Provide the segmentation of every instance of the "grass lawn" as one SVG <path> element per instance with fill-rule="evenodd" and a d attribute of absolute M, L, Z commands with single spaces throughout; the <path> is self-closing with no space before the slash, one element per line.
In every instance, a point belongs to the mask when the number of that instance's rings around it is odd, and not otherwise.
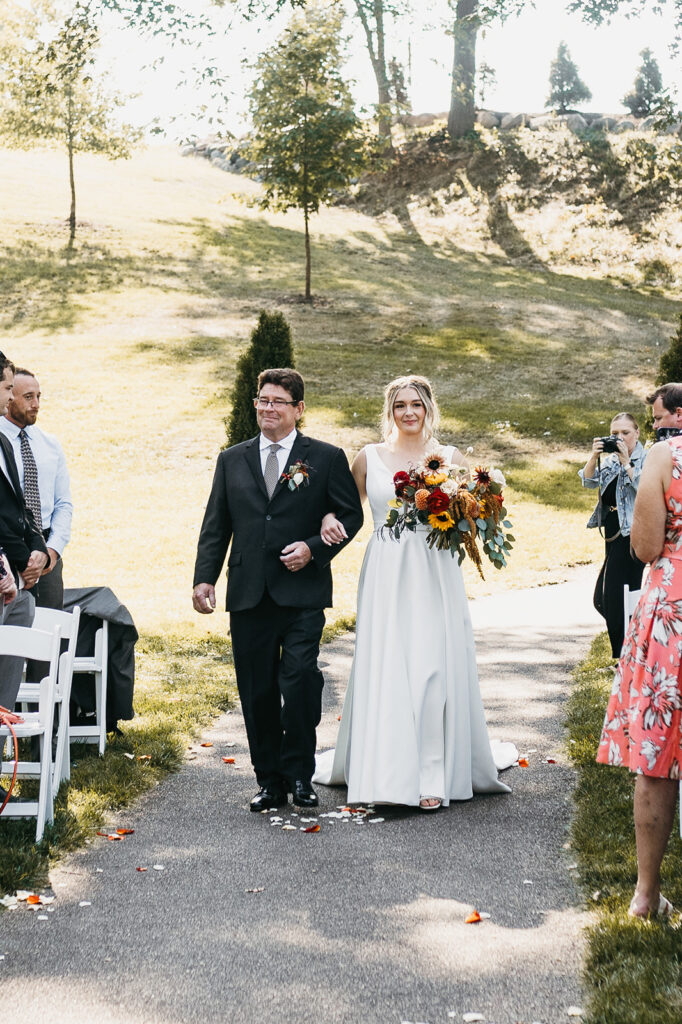
<path fill-rule="evenodd" d="M 313 306 L 302 305 L 303 227 L 298 214 L 267 214 L 247 206 L 258 185 L 156 147 L 123 164 L 85 156 L 76 161 L 79 229 L 74 250 L 66 249 L 67 186 L 64 156 L 52 152 L 0 153 L 0 349 L 38 375 L 44 392 L 40 426 L 60 436 L 71 471 L 75 507 L 73 537 L 64 558 L 66 586 L 108 584 L 129 608 L 142 633 L 136 701 L 138 714 L 98 768 L 83 757 L 63 808 L 78 821 L 57 829 L 44 848 L 64 848 L 99 816 L 179 762 L 187 737 L 230 697 L 233 679 L 223 663 L 227 615 L 195 616 L 190 601 L 195 544 L 216 456 L 221 448 L 235 364 L 262 309 L 281 309 L 291 322 L 299 367 L 307 381 L 306 431 L 343 445 L 351 457 L 366 443 L 377 440 L 382 387 L 396 374 L 412 371 L 430 375 L 442 403 L 444 441 L 475 447 L 474 459 L 503 465 L 508 477 L 506 500 L 517 540 L 509 569 L 480 581 L 467 570 L 470 595 L 561 580 L 570 567 L 600 558 L 601 540 L 584 529 L 593 500 L 576 478 L 594 434 L 604 434 L 615 410 L 643 411 L 642 397 L 651 388 L 660 351 L 672 334 L 680 306 L 661 290 L 628 286 L 613 278 L 550 262 L 531 266 L 511 260 L 486 232 L 484 219 L 449 218 L 405 207 L 375 218 L 345 207 L 323 211 L 313 222 Z M 329 624 L 351 620 L 367 527 L 335 562 L 336 605 Z M 123 752 L 145 753 L 154 736 L 168 754 L 131 766 Z M 94 794 L 105 777 L 110 788 L 100 802 Z M 193 701 L 172 700 L 189 686 Z M 8 835 L 8 824 L 0 823 L 0 842 Z"/>
<path fill-rule="evenodd" d="M 613 672 L 606 632 L 595 640 L 588 657 L 576 671 L 568 718 L 570 753 L 578 771 L 572 845 L 578 860 L 581 881 L 590 906 L 597 909 L 597 921 L 589 931 L 584 980 L 590 996 L 589 1024 L 677 1024 L 682 1018 L 682 932 L 679 913 L 671 922 L 640 922 L 626 916 L 637 875 L 633 817 L 634 779 L 627 770 L 594 763 Z M 663 865 L 662 890 L 678 909 L 682 906 L 682 843 L 676 821 Z"/>

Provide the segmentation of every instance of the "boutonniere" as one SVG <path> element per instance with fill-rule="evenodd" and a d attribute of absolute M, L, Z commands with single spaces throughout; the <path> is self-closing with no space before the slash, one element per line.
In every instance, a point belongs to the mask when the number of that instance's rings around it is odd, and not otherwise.
<path fill-rule="evenodd" d="M 282 480 L 287 482 L 288 490 L 295 491 L 302 487 L 308 486 L 310 481 L 309 478 L 313 468 L 306 462 L 298 459 L 295 463 L 289 466 L 287 471 L 282 474 Z"/>

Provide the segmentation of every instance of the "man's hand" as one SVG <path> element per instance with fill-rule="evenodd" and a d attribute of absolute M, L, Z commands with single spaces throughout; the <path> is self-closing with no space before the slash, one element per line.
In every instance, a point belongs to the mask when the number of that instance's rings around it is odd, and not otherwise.
<path fill-rule="evenodd" d="M 4 604 L 8 604 L 16 598 L 17 588 L 9 563 L 5 555 L 0 555 L 0 560 L 5 571 L 4 575 L 0 576 L 0 594 Z"/>
<path fill-rule="evenodd" d="M 307 544 L 303 540 L 287 545 L 281 552 L 280 560 L 286 568 L 291 571 L 295 572 L 305 567 L 312 558 L 311 552 Z"/>
<path fill-rule="evenodd" d="M 192 603 L 195 610 L 202 614 L 209 614 L 213 612 L 216 606 L 215 586 L 205 583 L 196 585 L 193 591 Z"/>
<path fill-rule="evenodd" d="M 41 575 L 46 575 L 50 573 L 54 568 L 59 558 L 59 554 L 56 550 L 49 547 L 47 548 L 48 554 L 48 562 L 43 570 Z"/>
<path fill-rule="evenodd" d="M 39 550 L 34 550 L 31 554 L 25 569 L 21 573 L 25 587 L 29 589 L 34 586 L 41 574 L 48 561 L 48 557 L 47 553 Z"/>

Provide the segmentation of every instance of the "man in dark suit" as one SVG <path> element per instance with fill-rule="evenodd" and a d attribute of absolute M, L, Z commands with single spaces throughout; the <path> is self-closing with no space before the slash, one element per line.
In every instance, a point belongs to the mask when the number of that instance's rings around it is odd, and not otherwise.
<path fill-rule="evenodd" d="M 329 548 L 320 539 L 321 520 L 331 510 L 344 525 L 348 542 L 362 525 L 361 502 L 343 450 L 303 435 L 295 428 L 304 411 L 304 382 L 294 369 L 272 369 L 261 372 L 255 402 L 260 435 L 220 453 L 199 539 L 194 579 L 193 608 L 206 615 L 215 609 L 215 586 L 229 546 L 227 603 L 236 673 L 253 766 L 261 789 L 251 802 L 251 810 L 258 811 L 284 805 L 290 791 L 297 807 L 315 807 L 319 802 L 310 782 L 314 771 L 315 731 L 320 719 L 323 678 L 317 664 L 325 608 L 332 604 L 331 560 L 344 544 Z"/>
<path fill-rule="evenodd" d="M 29 590 L 37 581 L 48 560 L 48 555 L 42 534 L 25 504 L 11 444 L 5 436 L 0 434 L 0 547 L 6 556 L 19 589 L 15 598 L 9 603 L 0 607 L 0 623 L 7 625 L 31 626 L 34 615 L 34 600 Z M 23 671 L 23 659 L 2 656 L 0 660 L 0 705 L 13 710 Z M 12 395 L 14 365 L 0 352 L 0 415 L 4 415 Z"/>

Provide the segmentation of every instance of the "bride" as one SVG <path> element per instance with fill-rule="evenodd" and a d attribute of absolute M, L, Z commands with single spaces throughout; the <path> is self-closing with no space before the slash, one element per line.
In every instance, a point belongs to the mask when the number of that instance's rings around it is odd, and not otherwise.
<path fill-rule="evenodd" d="M 355 655 L 346 694 L 336 750 L 319 755 L 314 781 L 324 784 L 348 784 L 348 803 L 387 803 L 416 806 L 428 812 L 452 801 L 470 799 L 474 792 L 510 792 L 498 779 L 479 690 L 473 635 L 461 570 L 449 552 L 429 548 L 424 540 L 431 527 L 418 525 L 416 534 L 405 530 L 399 542 L 382 533 L 388 502 L 395 497 L 393 474 L 423 462 L 425 455 L 436 447 L 449 463 L 467 465 L 456 447 L 439 447 L 433 436 L 440 416 L 428 379 L 414 375 L 396 378 L 386 387 L 382 419 L 383 443 L 365 446 L 351 466 L 363 502 L 368 497 L 375 529 L 368 544 L 359 580 Z M 342 524 L 330 513 L 323 522 L 321 534 L 328 545 L 345 538 Z"/>

